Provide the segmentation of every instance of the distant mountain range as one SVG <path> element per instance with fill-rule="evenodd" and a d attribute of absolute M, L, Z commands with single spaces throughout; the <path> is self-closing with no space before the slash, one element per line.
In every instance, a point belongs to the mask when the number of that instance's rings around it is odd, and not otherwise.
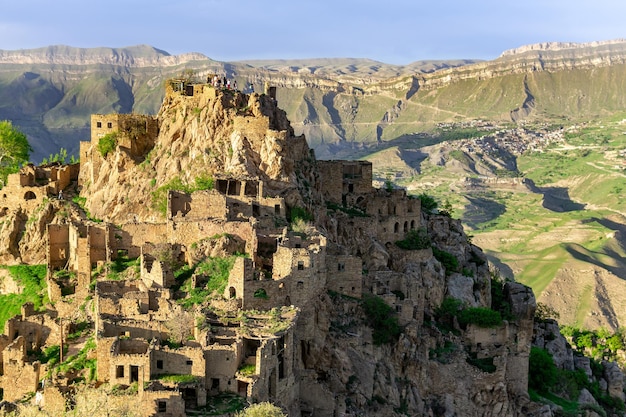
<path fill-rule="evenodd" d="M 32 158 L 37 161 L 63 147 L 77 155 L 78 142 L 89 138 L 89 116 L 93 113 L 156 113 L 163 98 L 163 82 L 168 78 L 179 76 L 186 70 L 193 70 L 199 82 L 214 72 L 235 79 L 240 87 L 253 83 L 256 91 L 262 91 L 265 81 L 276 87 L 279 106 L 285 110 L 297 133 L 304 133 L 320 158 L 352 157 L 373 149 L 380 143 L 426 131 L 441 122 L 455 122 L 474 119 L 489 119 L 501 121 L 537 120 L 544 121 L 573 120 L 608 114 L 626 108 L 626 40 L 615 40 L 583 44 L 563 43 L 543 43 L 506 51 L 496 60 L 419 61 L 405 66 L 391 65 L 367 59 L 266 60 L 260 61 L 219 62 L 197 53 L 176 55 L 145 45 L 122 48 L 100 48 L 84 49 L 65 46 L 52 46 L 31 50 L 0 51 L 0 120 L 10 119 L 27 134 L 35 150 Z"/>

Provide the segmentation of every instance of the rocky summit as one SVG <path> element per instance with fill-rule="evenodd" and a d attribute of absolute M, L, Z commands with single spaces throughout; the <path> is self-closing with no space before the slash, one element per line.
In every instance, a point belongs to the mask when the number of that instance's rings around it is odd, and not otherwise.
<path fill-rule="evenodd" d="M 564 407 L 529 395 L 529 381 L 533 384 L 533 344 L 555 359 L 547 369 L 586 376 L 590 389 L 571 388 L 568 401 L 584 403 L 589 416 L 606 415 L 623 407 L 623 374 L 613 362 L 597 363 L 574 353 L 555 322 L 535 315 L 537 306 L 531 288 L 501 278 L 478 247 L 471 243 L 459 222 L 444 212 L 432 214 L 427 199 L 415 198 L 389 184 L 380 189 L 372 186 L 372 164 L 366 161 L 317 160 L 303 135 L 295 135 L 285 112 L 278 107 L 275 88 L 268 84 L 263 93 L 244 93 L 184 78 L 167 81 L 164 101 L 156 116 L 132 114 L 92 114 L 90 141 L 80 143 L 80 164 L 28 166 L 10 177 L 2 192 L 2 258 L 5 264 L 45 264 L 41 298 L 23 305 L 20 313 L 7 320 L 0 339 L 2 407 L 27 411 L 31 403 L 44 415 L 64 415 L 68 407 L 80 414 L 90 402 L 122 415 L 151 416 L 228 415 L 223 403 L 272 402 L 293 416 L 558 416 Z M 4 291 L 28 291 L 22 279 L 6 276 Z"/>

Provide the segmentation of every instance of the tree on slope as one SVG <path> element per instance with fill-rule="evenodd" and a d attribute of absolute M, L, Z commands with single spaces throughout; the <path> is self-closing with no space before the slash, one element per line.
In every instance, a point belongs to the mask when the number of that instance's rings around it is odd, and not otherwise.
<path fill-rule="evenodd" d="M 6 182 L 7 175 L 18 171 L 21 165 L 29 161 L 30 154 L 32 149 L 27 139 L 26 135 L 14 127 L 10 121 L 5 120 L 0 122 L 0 178 L 3 186 Z"/>

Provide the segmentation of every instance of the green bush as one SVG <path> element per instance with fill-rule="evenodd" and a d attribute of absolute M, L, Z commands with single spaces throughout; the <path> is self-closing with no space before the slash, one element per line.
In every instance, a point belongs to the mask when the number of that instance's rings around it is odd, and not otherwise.
<path fill-rule="evenodd" d="M 478 358 L 476 353 L 471 353 L 471 351 L 466 359 L 466 362 L 476 367 L 482 371 L 487 373 L 491 373 L 496 372 L 497 368 L 494 364 L 494 358 L 492 357 L 482 358 Z"/>
<path fill-rule="evenodd" d="M 305 222 L 309 222 L 313 221 L 313 215 L 310 213 L 304 208 L 296 206 L 291 208 L 289 213 L 290 217 L 290 222 L 294 222 L 298 220 L 301 220 Z"/>
<path fill-rule="evenodd" d="M 373 295 L 365 295 L 361 303 L 362 307 L 367 319 L 368 324 L 373 330 L 373 342 L 377 346 L 395 341 L 401 333 L 401 329 L 398 323 L 398 320 L 394 310 L 381 298 Z"/>
<path fill-rule="evenodd" d="M 503 288 L 504 290 L 504 282 L 499 275 L 492 275 L 491 280 L 491 293 L 492 301 L 491 308 L 496 311 L 500 312 L 502 318 L 506 320 L 511 320 L 515 318 L 512 313 L 511 306 L 505 298 Z"/>
<path fill-rule="evenodd" d="M 400 240 L 395 242 L 396 245 L 401 248 L 407 250 L 415 250 L 426 249 L 431 246 L 431 241 L 425 228 L 419 228 L 421 229 L 408 231 L 404 240 Z"/>
<path fill-rule="evenodd" d="M 268 299 L 269 297 L 267 294 L 266 290 L 262 288 L 259 289 L 258 289 L 254 292 L 254 296 L 255 298 Z"/>
<path fill-rule="evenodd" d="M 117 145 L 117 141 L 118 137 L 117 132 L 113 132 L 103 136 L 99 139 L 97 147 L 100 153 L 105 158 L 110 152 L 114 151 Z"/>
<path fill-rule="evenodd" d="M 499 312 L 487 308 L 479 307 L 470 307 L 459 312 L 458 319 L 460 325 L 464 327 L 470 324 L 474 324 L 480 327 L 496 327 L 502 325 L 502 318 Z"/>
<path fill-rule="evenodd" d="M 558 370 L 551 355 L 544 349 L 532 346 L 529 359 L 529 387 L 539 393 L 548 393 L 558 380 Z"/>
<path fill-rule="evenodd" d="M 450 275 L 453 272 L 458 272 L 459 268 L 459 264 L 457 258 L 452 254 L 434 247 L 432 248 L 434 257 L 443 265 L 446 271 L 446 275 Z"/>
<path fill-rule="evenodd" d="M 438 204 L 435 199 L 431 196 L 424 193 L 422 193 L 417 196 L 417 197 L 421 202 L 421 208 L 423 212 L 428 213 L 434 213 L 434 212 L 437 208 Z"/>
<path fill-rule="evenodd" d="M 161 381 L 179 384 L 194 383 L 199 382 L 200 378 L 196 376 L 187 374 L 163 374 L 159 375 L 155 378 Z"/>
<path fill-rule="evenodd" d="M 242 411 L 236 414 L 236 417 L 287 417 L 280 408 L 268 402 L 263 402 L 256 404 L 250 405 L 249 407 Z"/>

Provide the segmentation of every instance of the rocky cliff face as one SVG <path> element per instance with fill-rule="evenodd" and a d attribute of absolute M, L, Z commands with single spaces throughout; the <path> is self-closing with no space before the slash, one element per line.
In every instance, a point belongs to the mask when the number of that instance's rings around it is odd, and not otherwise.
<path fill-rule="evenodd" d="M 81 173 L 82 194 L 89 199 L 88 208 L 94 217 L 117 222 L 142 221 L 164 221 L 164 217 L 153 209 L 154 197 L 160 187 L 174 180 L 193 186 L 198 179 L 228 174 L 233 177 L 248 176 L 256 177 L 266 182 L 270 194 L 287 196 L 292 204 L 297 203 L 298 195 L 291 192 L 292 185 L 297 183 L 296 166 L 309 158 L 309 150 L 304 137 L 296 138 L 283 112 L 269 96 L 247 95 L 232 91 L 223 91 L 216 96 L 209 94 L 197 94 L 192 97 L 173 94 L 167 96 L 159 113 L 159 134 L 151 151 L 141 155 L 132 155 L 127 152 L 115 152 L 103 157 L 97 149 L 97 143 L 89 144 L 87 152 L 93 158 L 82 166 Z M 129 193 L 128 187 L 132 187 L 133 192 Z M 288 140 L 292 145 L 286 146 Z"/>

